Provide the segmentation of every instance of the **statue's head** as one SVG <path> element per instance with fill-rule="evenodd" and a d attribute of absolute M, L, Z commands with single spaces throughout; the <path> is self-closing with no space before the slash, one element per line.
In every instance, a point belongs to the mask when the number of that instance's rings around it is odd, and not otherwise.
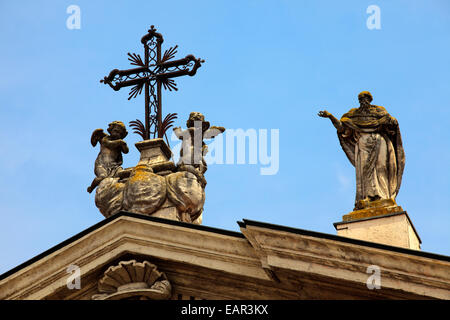
<path fill-rule="evenodd" d="M 198 112 L 191 112 L 189 118 L 186 123 L 187 128 L 191 128 L 195 126 L 195 122 L 198 121 L 202 123 L 202 127 L 203 131 L 207 130 L 210 126 L 210 124 L 207 120 L 206 122 L 204 116 L 202 113 Z"/>
<path fill-rule="evenodd" d="M 373 99 L 373 98 L 370 92 L 368 91 L 363 91 L 359 93 L 358 98 L 360 104 L 363 105 L 370 105 L 370 104 Z"/>
<path fill-rule="evenodd" d="M 119 121 L 114 121 L 110 123 L 108 128 L 107 130 L 113 139 L 122 139 L 126 137 L 128 133 L 125 126 L 123 122 Z"/>

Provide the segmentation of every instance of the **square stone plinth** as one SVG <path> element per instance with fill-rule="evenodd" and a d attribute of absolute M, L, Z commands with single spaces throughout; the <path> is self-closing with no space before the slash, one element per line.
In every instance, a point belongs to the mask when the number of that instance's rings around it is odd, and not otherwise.
<path fill-rule="evenodd" d="M 140 159 L 140 163 L 151 164 L 155 164 L 165 162 L 170 160 L 172 154 L 170 150 L 167 145 L 161 137 L 157 139 L 145 140 L 135 144 L 136 148 L 140 151 L 141 155 Z"/>
<path fill-rule="evenodd" d="M 406 211 L 353 220 L 334 223 L 338 235 L 351 238 L 401 247 L 418 250 L 420 250 L 421 241 Z"/>
<path fill-rule="evenodd" d="M 151 167 L 155 173 L 166 170 L 173 171 L 175 167 L 174 163 L 170 160 L 172 156 L 172 153 L 170 149 L 162 138 L 158 138 L 156 139 L 146 140 L 139 142 L 135 144 L 136 148 L 140 151 L 141 155 L 139 160 L 138 165 L 145 165 Z"/>

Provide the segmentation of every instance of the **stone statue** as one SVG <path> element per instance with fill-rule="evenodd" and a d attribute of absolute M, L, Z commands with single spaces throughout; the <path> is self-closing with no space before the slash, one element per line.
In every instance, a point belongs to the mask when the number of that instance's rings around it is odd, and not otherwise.
<path fill-rule="evenodd" d="M 178 163 L 178 169 L 181 170 L 188 171 L 198 176 L 200 180 L 204 181 L 205 186 L 206 185 L 206 181 L 203 176 L 207 169 L 207 165 L 204 159 L 208 151 L 208 148 L 203 139 L 211 139 L 224 132 L 226 128 L 214 126 L 210 127 L 210 123 L 204 119 L 204 115 L 198 112 L 191 112 L 189 118 L 186 123 L 187 129 L 183 131 L 180 127 L 174 128 L 174 133 L 182 141 L 182 147 L 180 153 L 180 159 Z"/>
<path fill-rule="evenodd" d="M 114 121 L 109 124 L 109 126 L 107 130 L 110 135 L 104 133 L 103 129 L 97 129 L 92 133 L 91 140 L 92 147 L 95 147 L 99 141 L 100 143 L 100 151 L 95 162 L 95 166 L 94 171 L 96 176 L 87 190 L 90 193 L 98 186 L 103 179 L 115 177 L 123 170 L 121 166 L 123 162 L 122 153 L 128 153 L 129 151 L 127 144 L 122 140 L 128 135 L 125 125 L 120 121 Z"/>
<path fill-rule="evenodd" d="M 100 140 L 101 149 L 95 164 L 96 177 L 88 189 L 89 193 L 96 187 L 95 204 L 106 218 L 123 210 L 125 211 L 197 224 L 201 224 L 203 208 L 205 201 L 205 192 L 206 180 L 204 176 L 207 166 L 204 157 L 208 150 L 203 140 L 213 138 L 226 130 L 222 127 L 210 126 L 201 113 L 192 112 L 187 122 L 187 129 L 175 128 L 175 133 L 182 141 L 181 158 L 176 167 L 171 158 L 173 154 L 162 138 L 141 141 L 135 144 L 141 154 L 140 160 L 135 167 L 124 169 L 120 167 L 122 163 L 122 153 L 128 153 L 128 147 L 122 139 L 126 136 L 126 130 L 124 124 L 115 120 L 108 129 L 110 136 L 105 135 L 102 129 L 95 130 L 91 140 L 93 147 Z"/>
<path fill-rule="evenodd" d="M 376 207 L 393 206 L 400 187 L 405 163 L 405 158 L 399 126 L 397 120 L 388 113 L 384 107 L 369 104 L 373 99 L 371 93 L 367 91 L 363 91 L 357 96 L 361 107 L 352 109 L 343 115 L 339 121 L 332 114 L 325 110 L 318 113 L 320 117 L 329 118 L 336 129 L 341 146 L 350 161 L 356 170 L 356 189 L 355 210 L 360 210 L 372 206 Z"/>

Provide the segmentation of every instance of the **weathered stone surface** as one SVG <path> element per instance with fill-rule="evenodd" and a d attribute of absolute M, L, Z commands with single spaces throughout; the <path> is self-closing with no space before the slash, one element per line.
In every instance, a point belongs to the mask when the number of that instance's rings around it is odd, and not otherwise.
<path fill-rule="evenodd" d="M 135 144 L 141 155 L 139 160 L 138 165 L 148 165 L 152 168 L 155 173 L 161 170 L 175 169 L 175 166 L 171 160 L 172 152 L 162 138 L 155 138 L 157 139 L 146 140 L 139 142 Z"/>
<path fill-rule="evenodd" d="M 166 181 L 164 177 L 154 174 L 150 165 L 137 165 L 134 169 L 126 184 L 126 187 L 124 193 L 123 208 L 127 211 L 149 215 L 159 209 L 166 199 Z"/>
<path fill-rule="evenodd" d="M 138 262 L 134 259 L 129 261 L 122 261 L 117 265 L 112 266 L 107 269 L 98 283 L 98 294 L 93 295 L 91 299 L 98 300 L 119 300 L 124 299 L 149 300 L 162 300 L 170 298 L 172 289 L 171 285 L 164 273 L 158 271 L 157 266 L 147 261 Z"/>
<path fill-rule="evenodd" d="M 126 184 L 119 182 L 119 178 L 104 178 L 100 183 L 96 191 L 95 199 L 95 203 L 98 208 L 103 215 L 107 218 L 112 215 L 122 210 L 123 192 Z"/>
<path fill-rule="evenodd" d="M 364 218 L 368 218 L 373 217 L 400 212 L 404 212 L 403 211 L 402 207 L 397 205 L 393 199 L 384 200 L 378 200 L 370 202 L 365 205 L 365 209 L 356 210 L 349 213 L 343 216 L 343 221 L 347 221 L 358 220 Z"/>
<path fill-rule="evenodd" d="M 154 212 L 151 216 L 154 217 L 164 218 L 167 219 L 180 221 L 179 215 L 178 211 L 175 206 L 171 206 L 169 207 L 163 207 Z"/>
<path fill-rule="evenodd" d="M 417 250 L 420 250 L 421 241 L 409 217 L 405 211 L 400 212 L 388 213 L 383 211 L 386 208 L 381 208 L 381 212 L 376 215 L 376 210 L 358 219 L 349 219 L 334 224 L 338 235 L 356 239 L 396 246 Z"/>
<path fill-rule="evenodd" d="M 107 222 L 82 234 L 56 250 L 51 250 L 8 274 L 0 280 L 0 299 L 89 299 L 98 292 L 98 282 L 109 267 L 123 261 L 150 261 L 158 265 L 158 270 L 165 273 L 172 286 L 172 299 L 182 296 L 203 299 L 405 299 L 450 299 L 450 261 L 448 257 L 412 250 L 376 246 L 366 242 L 350 241 L 342 237 L 245 220 L 240 224 L 242 234 L 200 226 L 180 225 L 167 222 L 148 220 L 137 215 L 121 214 Z M 366 285 L 368 277 L 367 268 L 372 265 L 381 266 L 381 290 L 369 290 Z M 81 290 L 70 290 L 67 286 L 68 276 L 67 267 L 73 264 L 80 268 L 81 280 Z"/>
<path fill-rule="evenodd" d="M 167 182 L 167 195 L 169 199 L 176 207 L 180 215 L 181 221 L 192 222 L 200 216 L 205 200 L 205 194 L 204 190 L 198 181 L 195 175 L 186 171 L 174 173 L 166 176 Z"/>

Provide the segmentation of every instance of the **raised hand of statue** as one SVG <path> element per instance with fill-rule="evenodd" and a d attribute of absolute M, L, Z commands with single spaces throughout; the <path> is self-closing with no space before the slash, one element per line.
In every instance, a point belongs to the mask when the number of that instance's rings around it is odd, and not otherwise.
<path fill-rule="evenodd" d="M 343 132 L 343 128 L 341 122 L 332 115 L 332 114 L 325 110 L 318 112 L 318 116 L 325 118 L 329 118 L 336 129 L 341 133 Z"/>
<path fill-rule="evenodd" d="M 324 110 L 323 111 L 319 111 L 318 114 L 318 116 L 325 118 L 330 118 L 332 116 L 331 113 L 327 112 L 329 111 Z"/>

